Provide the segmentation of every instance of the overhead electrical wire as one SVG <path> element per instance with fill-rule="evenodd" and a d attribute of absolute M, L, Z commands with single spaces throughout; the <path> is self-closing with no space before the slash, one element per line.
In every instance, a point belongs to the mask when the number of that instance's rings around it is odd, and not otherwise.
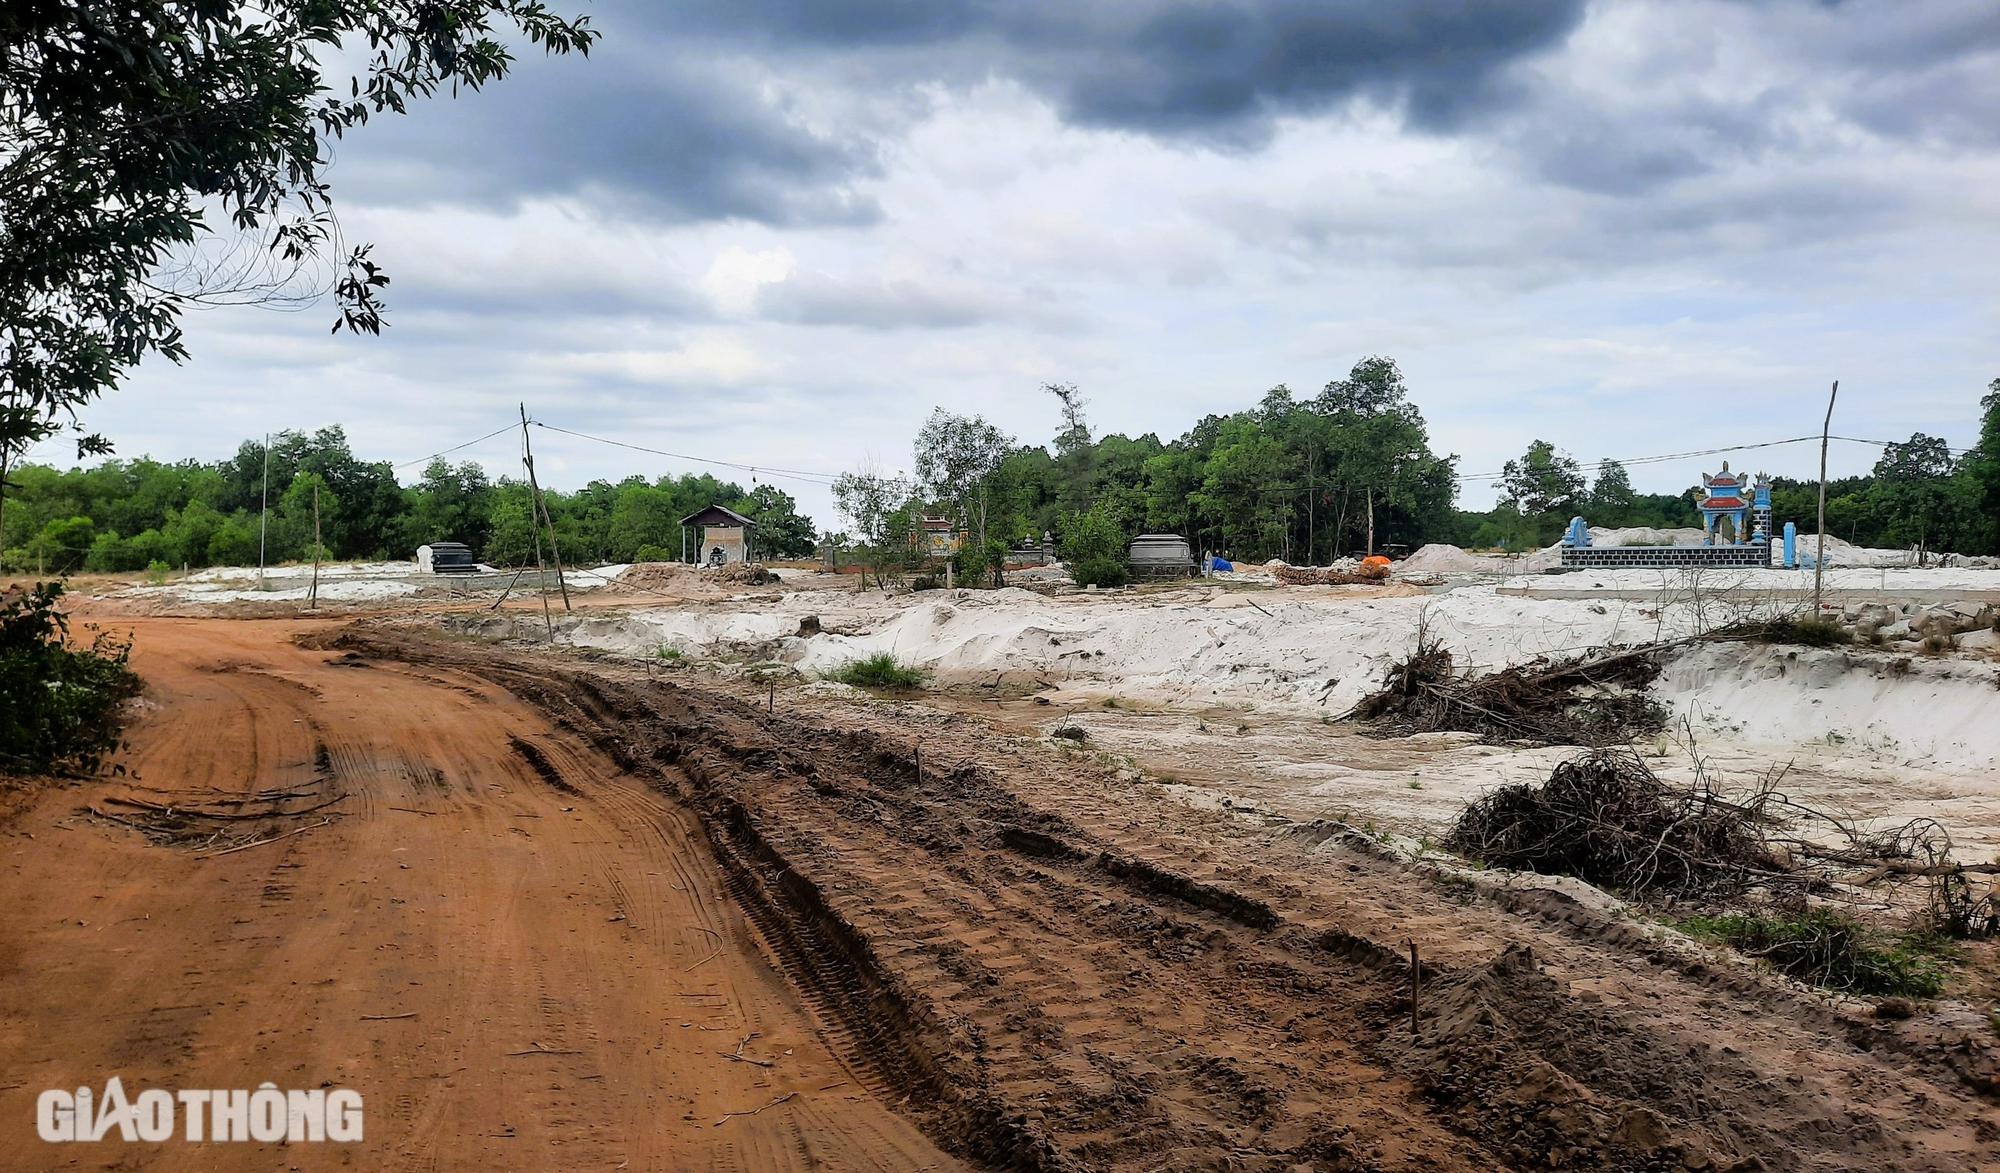
<path fill-rule="evenodd" d="M 787 469 L 761 465 L 754 465 L 666 451 L 571 430 L 531 419 L 532 425 L 543 429 L 622 448 L 670 458 L 747 471 L 755 474 L 783 477 L 821 485 L 832 485 L 837 478 L 836 474 Z"/>
<path fill-rule="evenodd" d="M 577 431 L 530 418 L 529 423 L 538 428 L 625 449 L 674 459 L 828 486 L 838 478 L 836 474 L 745 463 L 673 452 Z M 1579 470 L 1593 472 L 1613 463 L 1627 468 L 1694 458 L 1779 447 L 1818 440 L 1819 436 L 1802 436 L 1779 440 L 1654 455 L 1580 463 Z M 512 422 L 480 437 L 431 454 L 392 466 L 399 470 L 429 462 L 495 438 L 519 426 Z M 1497 481 L 1508 474 L 1501 472 L 1456 474 L 1453 479 L 1457 483 Z M 1831 440 L 1885 447 L 1902 442 L 1831 435 Z M 1971 449 L 1947 448 L 1950 453 L 1957 456 Z"/>
<path fill-rule="evenodd" d="M 512 430 L 519 425 L 510 423 L 498 429 L 478 438 L 426 456 L 394 465 L 396 469 L 408 468 L 419 464 L 426 464 L 441 457 L 473 446 Z"/>
<path fill-rule="evenodd" d="M 1697 457 L 1776 447 L 1819 440 L 1820 436 L 1803 436 L 1783 440 L 1721 447 L 1709 449 L 1623 459 L 1607 459 L 1578 465 L 1579 470 L 1596 470 L 1610 464 L 1628 467 L 1654 464 Z M 1828 439 L 1884 447 L 1905 442 L 1829 435 Z M 1502 479 L 1507 473 L 1460 474 L 1453 479 L 1459 482 L 1490 481 Z M 1969 449 L 1948 449 L 1952 454 L 1961 454 Z"/>

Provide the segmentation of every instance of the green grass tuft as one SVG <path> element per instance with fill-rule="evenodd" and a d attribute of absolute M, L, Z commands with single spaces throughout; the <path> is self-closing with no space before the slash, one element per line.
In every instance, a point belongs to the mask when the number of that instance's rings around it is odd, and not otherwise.
<path fill-rule="evenodd" d="M 1944 975 L 1937 965 L 1935 939 L 1879 932 L 1842 913 L 1827 908 L 1813 908 L 1797 914 L 1766 916 L 1740 913 L 1687 918 L 1679 927 L 1693 935 L 1726 943 L 1747 956 L 1762 959 L 1786 975 L 1835 992 L 1876 996 L 1932 997 L 1943 991 Z"/>
<path fill-rule="evenodd" d="M 830 678 L 841 683 L 863 688 L 913 689 L 921 687 L 925 682 L 925 674 L 919 669 L 901 664 L 889 653 L 882 653 L 848 664 L 832 674 Z"/>

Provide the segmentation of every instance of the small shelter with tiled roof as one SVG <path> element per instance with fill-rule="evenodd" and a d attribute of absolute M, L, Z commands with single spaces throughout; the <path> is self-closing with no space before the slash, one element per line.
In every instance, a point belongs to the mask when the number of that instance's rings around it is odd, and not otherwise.
<path fill-rule="evenodd" d="M 719 566 L 734 562 L 748 562 L 752 556 L 752 532 L 757 524 L 753 520 L 723 506 L 712 504 L 680 520 L 684 535 L 691 529 L 695 538 L 696 562 Z"/>

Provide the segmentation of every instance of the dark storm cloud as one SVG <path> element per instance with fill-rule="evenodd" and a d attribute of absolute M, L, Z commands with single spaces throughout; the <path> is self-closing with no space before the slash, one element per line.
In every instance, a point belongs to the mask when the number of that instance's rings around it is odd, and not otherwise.
<path fill-rule="evenodd" d="M 659 53 L 640 43 L 614 41 L 588 59 L 523 60 L 513 76 L 486 91 L 420 108 L 409 118 L 381 118 L 357 139 L 343 165 L 348 189 L 367 202 L 397 204 L 464 204 L 510 208 L 526 197 L 583 196 L 617 214 L 668 222 L 742 218 L 780 226 L 871 222 L 880 215 L 872 199 L 855 191 L 854 184 L 880 170 L 875 146 L 861 139 L 812 131 L 740 73 L 718 63 Z"/>
<path fill-rule="evenodd" d="M 414 119 L 384 119 L 351 147 L 350 185 L 374 202 L 512 204 L 524 197 L 580 194 L 623 214 L 668 221 L 742 218 L 781 226 L 867 222 L 879 213 L 855 186 L 879 171 L 878 145 L 860 134 L 811 131 L 768 92 L 796 83 L 836 90 L 836 104 L 930 83 L 965 85 L 1003 76 L 1046 96 L 1070 123 L 1236 147 L 1264 142 L 1275 116 L 1316 112 L 1359 95 L 1405 105 L 1414 122 L 1441 127 L 1504 99 L 1494 79 L 1511 60 L 1558 43 L 1579 18 L 1583 0 L 1239 0 L 1068 4 L 799 0 L 654 4 L 626 0 L 589 9 L 605 38 L 588 60 L 545 60 L 526 49 L 514 75 L 488 92 L 425 108 Z"/>
<path fill-rule="evenodd" d="M 1532 173 L 1561 186 L 1617 197 L 1638 197 L 1730 166 L 1813 149 L 1789 139 L 1792 126 L 1809 121 L 1813 77 L 1841 77 L 1836 116 L 1878 135 L 1984 144 L 2000 140 L 2000 8 L 1970 0 L 1791 0 L 1654 10 L 1650 19 L 1696 30 L 1731 10 L 1745 18 L 1718 35 L 1760 42 L 1773 73 L 1759 96 L 1733 101 L 1707 96 L 1697 79 L 1713 66 L 1711 45 L 1688 49 L 1687 86 L 1624 103 L 1519 65 L 1566 45 L 1585 17 L 1586 0 L 1017 0 L 606 0 L 587 9 L 606 37 L 589 59 L 547 60 L 525 48 L 517 74 L 490 90 L 373 127 L 351 148 L 350 189 L 371 202 L 509 205 L 533 196 L 583 197 L 610 214 L 664 222 L 744 219 L 782 227 L 869 223 L 881 215 L 868 190 L 893 142 L 928 108 L 920 87 L 1010 80 L 1045 98 L 1067 123 L 1237 151 L 1265 144 L 1278 118 L 1322 113 L 1359 98 L 1400 112 L 1414 130 L 1480 136 L 1506 148 Z M 1670 48 L 1648 57 L 1648 70 L 1675 69 Z M 1634 7 L 1602 0 L 1607 14 Z M 787 103 L 810 103 L 811 120 Z"/>
<path fill-rule="evenodd" d="M 1449 125 L 1475 106 L 1504 100 L 1494 76 L 1519 57 L 1559 44 L 1582 16 L 1583 0 L 1128 0 L 1108 3 L 913 3 L 908 0 L 751 0 L 661 8 L 652 19 L 674 31 L 743 40 L 769 49 L 866 51 L 920 46 L 945 52 L 928 60 L 974 77 L 995 73 L 1021 81 L 1051 99 L 1070 122 L 1167 136 L 1240 141 L 1262 139 L 1273 115 L 1317 112 L 1361 94 L 1402 103 L 1420 125 Z"/>

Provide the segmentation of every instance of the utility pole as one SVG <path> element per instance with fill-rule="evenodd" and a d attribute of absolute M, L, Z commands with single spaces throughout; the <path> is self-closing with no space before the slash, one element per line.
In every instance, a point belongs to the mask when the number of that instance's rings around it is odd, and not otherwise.
<path fill-rule="evenodd" d="M 314 560 L 309 598 L 309 609 L 317 609 L 317 582 L 321 557 L 321 527 L 319 497 L 319 482 L 315 479 L 313 491 L 314 541 L 313 556 Z"/>
<path fill-rule="evenodd" d="M 524 449 L 524 459 L 530 479 L 533 505 L 530 509 L 539 508 L 541 518 L 547 524 L 551 557 L 557 570 L 559 588 L 566 612 L 572 610 L 566 587 L 553 521 L 539 487 L 533 460 L 524 403 L 520 407 Z"/>
<path fill-rule="evenodd" d="M 530 509 L 531 532 L 533 538 L 538 575 L 538 584 L 545 617 L 545 626 L 549 640 L 553 643 L 553 629 L 546 585 L 546 569 L 543 559 L 541 545 L 541 530 L 534 503 L 534 498 L 531 492 Z M 533 486 L 532 461 L 527 448 L 527 431 L 524 404 L 522 410 L 523 419 L 524 463 L 531 472 L 531 491 Z"/>
<path fill-rule="evenodd" d="M 1838 389 L 1838 380 L 1832 384 L 1827 411 L 1823 425 L 1817 512 L 1817 538 L 1815 559 L 1814 620 L 1818 621 L 1822 615 L 1822 589 L 1824 562 L 1825 519 L 1827 491 L 1827 456 L 1831 417 Z"/>
<path fill-rule="evenodd" d="M 260 516 L 258 590 L 265 590 L 266 541 L 270 456 L 270 436 L 267 432 L 264 437 L 263 454 L 263 483 Z"/>

